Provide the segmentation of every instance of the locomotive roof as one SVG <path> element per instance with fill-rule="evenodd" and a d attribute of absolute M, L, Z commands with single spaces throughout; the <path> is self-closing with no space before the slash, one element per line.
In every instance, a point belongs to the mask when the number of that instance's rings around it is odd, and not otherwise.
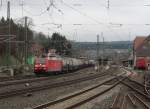
<path fill-rule="evenodd" d="M 39 58 L 36 58 L 35 62 L 38 63 L 42 63 L 40 64 L 45 63 L 45 58 L 41 58 L 43 57 Z"/>

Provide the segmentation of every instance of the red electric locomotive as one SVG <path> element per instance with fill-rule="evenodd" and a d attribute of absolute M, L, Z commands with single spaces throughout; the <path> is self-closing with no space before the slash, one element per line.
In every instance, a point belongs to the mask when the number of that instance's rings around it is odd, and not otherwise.
<path fill-rule="evenodd" d="M 48 53 L 48 55 L 44 57 L 37 58 L 35 59 L 34 68 L 34 73 L 38 75 L 39 73 L 39 75 L 42 74 L 51 74 L 52 72 L 55 73 L 63 71 L 62 70 L 62 61 L 61 57 L 53 53 Z"/>

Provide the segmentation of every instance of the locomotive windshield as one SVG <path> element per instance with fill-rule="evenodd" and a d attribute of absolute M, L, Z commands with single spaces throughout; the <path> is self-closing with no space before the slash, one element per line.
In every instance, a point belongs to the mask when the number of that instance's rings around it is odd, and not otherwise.
<path fill-rule="evenodd" d="M 51 55 L 48 57 L 52 58 L 53 57 L 57 57 L 55 55 Z"/>
<path fill-rule="evenodd" d="M 36 58 L 36 63 L 44 64 L 45 62 L 45 58 L 38 58 L 37 60 Z"/>

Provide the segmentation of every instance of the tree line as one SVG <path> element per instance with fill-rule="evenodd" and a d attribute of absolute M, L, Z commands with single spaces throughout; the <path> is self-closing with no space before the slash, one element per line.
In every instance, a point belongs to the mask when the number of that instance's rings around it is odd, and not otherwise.
<path fill-rule="evenodd" d="M 8 52 L 8 44 L 7 40 L 5 43 L 4 39 L 5 40 L 12 37 L 13 36 L 7 36 L 10 35 L 8 34 L 13 35 L 14 38 L 12 39 L 10 45 L 11 45 L 10 54 L 17 58 L 18 60 L 22 62 L 24 57 L 25 46 L 25 42 L 26 29 L 24 25 L 25 24 L 16 23 L 12 20 L 14 19 L 5 19 L 3 16 L 0 20 L 0 55 L 2 56 L 7 54 Z M 33 54 L 32 51 L 30 51 L 32 44 L 36 43 L 42 46 L 43 48 L 43 52 L 47 52 L 49 48 L 50 49 L 56 49 L 56 51 L 58 54 L 65 55 L 71 55 L 71 50 L 72 46 L 69 40 L 67 40 L 65 36 L 60 34 L 61 33 L 53 33 L 52 36 L 45 35 L 44 33 L 40 32 L 39 33 L 34 31 L 28 26 L 27 29 L 27 36 L 28 42 L 27 41 L 26 43 L 28 43 L 28 52 L 29 56 L 30 54 L 32 55 Z M 9 27 L 10 25 L 10 29 Z"/>
<path fill-rule="evenodd" d="M 47 36 L 46 37 L 43 33 L 39 32 L 41 33 L 38 33 L 38 35 L 34 37 L 34 40 L 43 46 L 44 46 L 45 50 L 43 51 L 48 52 L 49 49 L 56 49 L 56 53 L 62 55 L 69 55 L 69 56 L 71 55 L 72 47 L 71 42 L 68 40 L 67 40 L 65 36 L 60 34 L 61 33 L 53 33 L 51 37 Z"/>

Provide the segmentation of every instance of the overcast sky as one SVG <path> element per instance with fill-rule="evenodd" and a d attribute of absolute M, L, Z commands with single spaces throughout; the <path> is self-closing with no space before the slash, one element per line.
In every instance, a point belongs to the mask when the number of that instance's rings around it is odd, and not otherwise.
<path fill-rule="evenodd" d="M 38 32 L 42 32 L 50 35 L 54 32 L 59 32 L 64 35 L 68 38 L 72 40 L 81 41 L 96 41 L 96 35 L 99 34 L 100 36 L 103 31 L 103 35 L 106 41 L 118 41 L 122 40 L 124 41 L 129 40 L 133 40 L 137 36 L 146 36 L 150 34 L 150 0 L 109 0 L 109 9 L 107 0 L 10 0 L 11 8 L 10 16 L 15 20 L 19 20 L 21 18 L 25 16 L 32 18 L 34 25 L 32 29 Z M 0 17 L 4 16 L 5 18 L 7 15 L 7 0 L 0 0 L 2 4 L 0 6 Z M 50 3 L 52 4 L 50 7 Z"/>

